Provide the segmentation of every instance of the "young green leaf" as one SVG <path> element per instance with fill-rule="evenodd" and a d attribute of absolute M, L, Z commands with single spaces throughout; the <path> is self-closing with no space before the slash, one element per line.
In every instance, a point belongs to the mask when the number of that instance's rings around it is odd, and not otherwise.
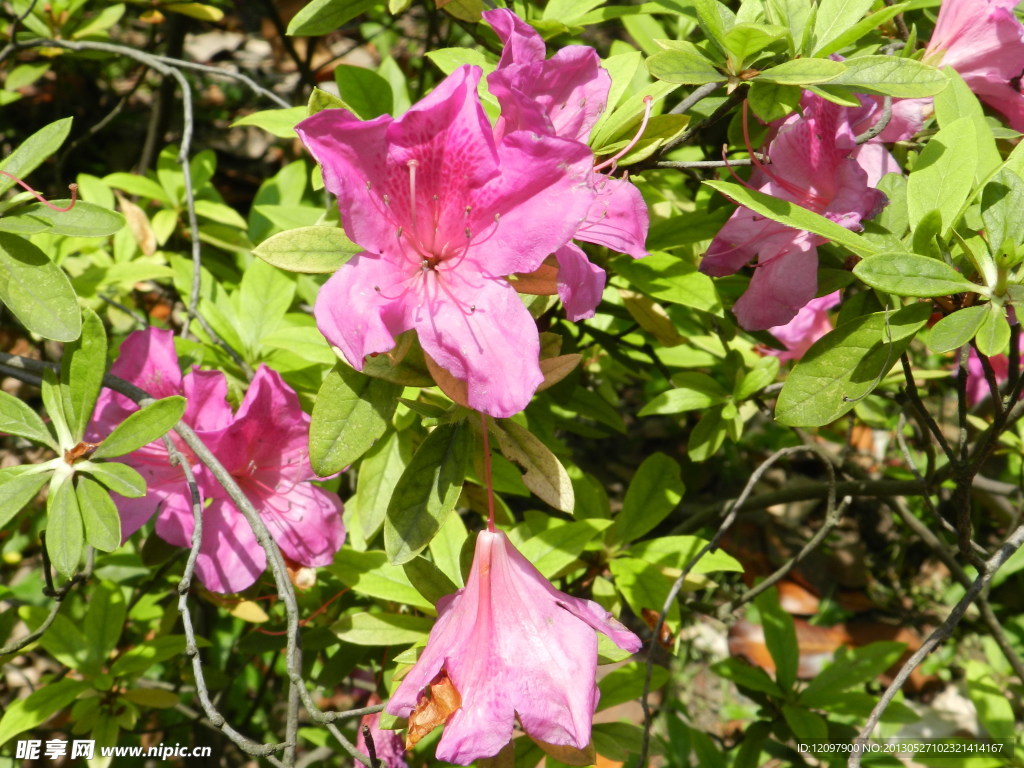
<path fill-rule="evenodd" d="M 984 188 L 981 197 L 981 212 L 985 230 L 985 237 L 993 254 L 999 256 L 1005 246 L 1015 246 L 1023 239 L 1020 226 L 1020 213 L 1024 208 L 1024 181 L 1015 173 L 1007 169 L 1001 169 Z"/>
<path fill-rule="evenodd" d="M 85 637 L 88 639 L 88 648 L 87 661 L 94 663 L 98 669 L 105 666 L 108 658 L 115 649 L 121 636 L 126 615 L 126 605 L 123 593 L 119 586 L 110 582 L 102 581 L 91 589 L 90 594 L 89 607 L 82 624 Z"/>
<path fill-rule="evenodd" d="M 685 490 L 679 465 L 675 460 L 657 451 L 644 460 L 638 468 L 627 490 L 621 512 L 615 517 L 615 523 L 605 536 L 609 544 L 632 542 L 652 530 L 674 510 L 681 500 Z"/>
<path fill-rule="evenodd" d="M 19 436 L 47 446 L 56 451 L 58 447 L 52 434 L 37 413 L 23 401 L 5 392 L 0 391 L 0 432 Z"/>
<path fill-rule="evenodd" d="M 53 715 L 71 704 L 79 695 L 92 688 L 92 682 L 65 678 L 40 687 L 25 698 L 12 701 L 8 706 L 0 719 L 0 743 L 6 742 L 14 736 L 33 729 L 45 722 Z"/>
<path fill-rule="evenodd" d="M 353 615 L 343 615 L 331 628 L 332 632 L 345 642 L 360 646 L 402 646 L 411 645 L 426 639 L 434 623 L 433 618 L 400 614 L 378 613 L 360 613 Z"/>
<path fill-rule="evenodd" d="M 310 463 L 319 476 L 328 476 L 341 470 L 363 456 L 388 429 L 403 387 L 382 379 L 372 378 L 353 370 L 347 364 L 339 363 L 325 378 L 314 404 L 310 429 Z"/>
<path fill-rule="evenodd" d="M 107 436 L 92 455 L 92 459 L 111 458 L 129 453 L 161 437 L 176 425 L 184 413 L 186 405 L 185 397 L 171 396 L 157 401 L 130 415 Z"/>
<path fill-rule="evenodd" d="M 62 211 L 54 211 L 49 205 L 34 204 L 18 210 L 19 216 L 27 216 L 44 224 L 48 234 L 76 237 L 105 237 L 115 234 L 123 228 L 126 222 L 121 214 L 96 204 L 78 200 L 70 210 Z M 56 199 L 49 202 L 51 206 L 66 207 L 72 201 Z"/>
<path fill-rule="evenodd" d="M 287 29 L 287 35 L 295 37 L 318 36 L 333 32 L 350 20 L 366 12 L 376 4 L 376 0 L 313 0 L 302 8 L 291 20 Z"/>
<path fill-rule="evenodd" d="M 696 85 L 726 81 L 727 77 L 715 67 L 714 63 L 698 53 L 684 50 L 672 50 L 659 51 L 647 60 L 647 66 L 652 76 L 667 82 L 690 85 Z"/>
<path fill-rule="evenodd" d="M 52 475 L 48 472 L 38 472 L 26 474 L 21 467 L 0 469 L 0 529 L 4 528 L 9 521 L 30 501 L 34 498 Z"/>
<path fill-rule="evenodd" d="M 672 382 L 678 387 L 659 394 L 640 410 L 638 416 L 664 415 L 704 409 L 725 402 L 729 393 L 716 381 L 706 374 L 695 372 L 687 372 L 673 376 Z"/>
<path fill-rule="evenodd" d="M 74 443 L 81 441 L 92 415 L 94 406 L 99 395 L 106 367 L 107 340 L 102 320 L 90 309 L 84 308 L 82 332 L 78 339 L 65 346 L 60 375 L 60 388 L 64 410 Z"/>
<path fill-rule="evenodd" d="M 47 501 L 46 547 L 52 564 L 61 575 L 69 578 L 77 569 L 84 545 L 82 516 L 72 480 L 68 475 L 62 482 L 52 483 Z"/>
<path fill-rule="evenodd" d="M 940 320 L 931 328 L 928 338 L 928 347 L 936 352 L 947 352 L 958 348 L 970 342 L 975 336 L 988 313 L 988 304 L 980 304 L 961 309 L 948 315 Z"/>
<path fill-rule="evenodd" d="M 884 24 L 897 15 L 907 9 L 910 3 L 904 2 L 882 8 L 852 25 L 838 28 L 833 24 L 830 25 L 835 35 L 828 40 L 816 43 L 817 47 L 813 52 L 814 57 L 827 57 L 843 48 L 856 42 L 869 32 Z M 836 19 L 833 15 L 828 21 Z"/>
<path fill-rule="evenodd" d="M 754 601 L 759 613 L 766 645 L 776 667 L 775 679 L 782 691 L 789 691 L 795 685 L 799 653 L 794 623 L 792 617 L 781 608 L 777 592 L 774 588 L 761 593 Z"/>
<path fill-rule="evenodd" d="M 972 117 L 962 117 L 943 128 L 931 138 L 919 157 L 908 179 L 908 208 L 912 227 L 917 225 L 925 215 L 934 210 L 940 211 L 943 233 L 953 226 L 961 208 L 973 189 L 978 148 L 977 129 Z"/>
<path fill-rule="evenodd" d="M 145 496 L 147 487 L 145 479 L 138 471 L 126 464 L 109 461 L 94 462 L 88 461 L 82 461 L 75 464 L 76 471 L 89 474 L 111 491 L 128 498 L 140 498 Z"/>
<path fill-rule="evenodd" d="M 361 119 L 369 120 L 384 114 L 390 114 L 393 109 L 393 97 L 390 83 L 371 69 L 343 64 L 338 64 L 334 70 L 334 77 L 341 97 Z"/>
<path fill-rule="evenodd" d="M 86 543 L 100 551 L 109 552 L 118 548 L 121 543 L 121 531 L 120 516 L 116 507 L 107 490 L 96 481 L 86 476 L 78 476 L 75 487 L 83 523 Z"/>
<path fill-rule="evenodd" d="M 754 190 L 750 190 L 738 184 L 719 181 L 705 181 L 704 183 L 736 202 L 768 218 L 794 228 L 805 230 L 829 239 L 848 248 L 860 257 L 866 257 L 882 252 L 879 248 L 869 241 L 821 215 L 795 204 Z"/>
<path fill-rule="evenodd" d="M 399 565 L 409 561 L 427 546 L 456 504 L 465 479 L 471 442 L 470 429 L 464 421 L 454 424 L 444 424 L 435 428 L 419 447 L 397 483 L 387 511 L 384 528 L 385 549 L 392 563 Z"/>
<path fill-rule="evenodd" d="M 776 421 L 789 426 L 820 426 L 835 420 L 850 410 L 878 385 L 931 315 L 931 303 L 916 303 L 894 312 L 879 312 L 855 318 L 840 325 L 813 345 L 790 374 L 779 396 L 776 407 Z"/>
<path fill-rule="evenodd" d="M 81 315 L 75 293 L 66 274 L 37 247 L 23 238 L 0 231 L 0 273 L 5 276 L 0 282 L 0 299 L 27 329 L 46 338 L 66 342 L 74 341 L 81 333 Z"/>
<path fill-rule="evenodd" d="M 895 98 L 924 98 L 940 93 L 947 85 L 948 79 L 942 71 L 912 59 L 881 55 L 872 55 L 846 59 L 844 71 L 828 83 L 833 86 L 845 86 L 856 92 L 891 96 Z"/>
<path fill-rule="evenodd" d="M 989 311 L 985 314 L 975 337 L 975 342 L 980 353 L 987 356 L 992 356 L 1004 354 L 1008 352 L 1011 330 L 1003 308 L 991 303 L 986 305 Z"/>
<path fill-rule="evenodd" d="M 312 226 L 285 231 L 272 236 L 252 250 L 253 254 L 272 265 L 288 271 L 315 274 L 328 274 L 334 272 L 363 249 L 348 239 L 341 228 L 329 226 Z"/>
<path fill-rule="evenodd" d="M 945 296 L 976 290 L 978 286 L 966 279 L 963 275 L 943 261 L 912 253 L 886 252 L 863 260 L 854 267 L 853 273 L 868 285 L 884 292 L 902 296 L 925 297 Z"/>
<path fill-rule="evenodd" d="M 0 162 L 0 169 L 12 175 L 23 179 L 59 149 L 69 134 L 73 118 L 68 117 L 53 122 L 32 134 Z M 16 183 L 10 176 L 0 175 L 0 194 L 6 192 Z"/>
<path fill-rule="evenodd" d="M 790 60 L 764 70 L 755 78 L 755 82 L 767 82 L 779 85 L 789 85 L 798 86 L 830 82 L 837 78 L 844 72 L 846 68 L 844 63 L 827 59 L 803 58 Z"/>
<path fill-rule="evenodd" d="M 873 4 L 873 0 L 819 0 L 817 16 L 814 21 L 813 34 L 813 47 L 817 52 L 824 48 L 860 20 Z M 816 52 L 814 56 L 825 56 L 834 51 L 829 51 L 825 53 Z"/>
<path fill-rule="evenodd" d="M 873 681 L 888 668 L 898 661 L 905 648 L 905 644 L 896 642 L 877 642 L 860 648 L 851 649 L 841 648 L 837 650 L 833 662 L 815 677 L 801 693 L 798 700 L 800 705 L 813 708 L 826 707 L 832 697 L 838 693 Z"/>

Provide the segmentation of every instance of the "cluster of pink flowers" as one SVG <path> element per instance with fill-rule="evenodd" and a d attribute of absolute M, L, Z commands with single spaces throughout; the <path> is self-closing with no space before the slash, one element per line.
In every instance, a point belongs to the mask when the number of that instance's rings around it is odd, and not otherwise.
<path fill-rule="evenodd" d="M 234 413 L 227 401 L 227 381 L 223 373 L 195 369 L 182 376 L 170 331 L 151 329 L 133 332 L 124 342 L 110 373 L 133 383 L 158 398 L 183 394 L 188 404 L 182 421 L 191 426 L 238 483 L 262 518 L 284 555 L 298 565 L 314 567 L 330 564 L 346 538 L 337 495 L 311 484 L 317 478 L 309 464 L 307 438 L 310 417 L 302 411 L 296 393 L 271 369 L 261 365 L 238 408 Z M 252 585 L 266 567 L 265 553 L 245 518 L 205 467 L 182 442 L 176 446 L 188 459 L 204 502 L 202 540 L 195 571 L 208 590 L 225 593 L 238 592 Z M 192 498 L 181 469 L 171 464 L 165 445 L 160 439 L 126 456 L 123 461 L 138 470 L 148 483 L 146 496 L 136 499 L 116 497 L 122 523 L 122 534 L 125 540 L 155 515 L 155 533 L 172 545 L 190 547 L 194 524 Z M 88 435 L 90 440 L 99 441 L 138 407 L 127 398 L 110 390 L 102 391 Z"/>
<path fill-rule="evenodd" d="M 364 249 L 335 273 L 321 289 L 314 310 L 320 332 L 359 370 L 366 356 L 392 350 L 399 334 L 414 329 L 425 354 L 466 386 L 469 406 L 494 416 L 508 417 L 524 408 L 541 382 L 538 329 L 508 277 L 535 272 L 552 253 L 559 263 L 558 291 L 572 318 L 587 317 L 598 303 L 605 277 L 570 240 L 597 242 L 641 257 L 647 225 L 646 210 L 638 191 L 626 181 L 609 179 L 595 171 L 593 154 L 583 141 L 602 112 L 610 83 L 592 49 L 578 47 L 546 61 L 542 39 L 506 10 L 487 12 L 486 17 L 507 43 L 506 52 L 489 82 L 503 109 L 497 127 L 488 123 L 478 94 L 479 68 L 464 65 L 400 118 L 385 115 L 366 122 L 344 109 L 325 110 L 298 124 L 296 131 L 323 169 L 325 187 L 337 196 L 345 233 Z"/>

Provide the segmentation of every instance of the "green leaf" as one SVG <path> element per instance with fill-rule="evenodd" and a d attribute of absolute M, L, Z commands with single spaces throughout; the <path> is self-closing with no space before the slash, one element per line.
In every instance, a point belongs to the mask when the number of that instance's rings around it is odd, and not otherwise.
<path fill-rule="evenodd" d="M 880 253 L 881 249 L 862 237 L 820 215 L 800 206 L 736 184 L 719 181 L 705 181 L 704 183 L 736 202 L 768 218 L 796 229 L 805 230 L 826 238 L 846 247 L 856 254 L 865 257 Z"/>
<path fill-rule="evenodd" d="M 15 736 L 35 728 L 48 720 L 52 715 L 70 705 L 79 695 L 92 687 L 91 681 L 64 679 L 50 682 L 40 687 L 24 699 L 17 699 L 10 703 L 0 720 L 0 745 Z"/>
<path fill-rule="evenodd" d="M 984 316 L 976 335 L 975 342 L 979 353 L 988 356 L 1006 354 L 1008 351 L 1011 333 L 1010 327 L 1005 315 L 1005 309 L 990 302 L 987 306 L 989 310 Z"/>
<path fill-rule="evenodd" d="M 288 271 L 315 274 L 326 274 L 334 272 L 363 249 L 350 241 L 339 227 L 313 226 L 281 232 L 267 239 L 253 250 L 253 254 L 272 265 Z"/>
<path fill-rule="evenodd" d="M 722 445 L 727 435 L 727 423 L 723 418 L 723 407 L 714 407 L 707 411 L 690 433 L 687 445 L 687 453 L 692 462 L 703 462 L 715 455 Z"/>
<path fill-rule="evenodd" d="M 115 659 L 110 668 L 110 674 L 115 677 L 136 677 L 154 665 L 171 658 L 183 655 L 186 648 L 186 638 L 182 635 L 166 635 L 142 642 L 126 650 Z M 196 641 L 199 646 L 208 645 L 207 641 L 200 637 Z"/>
<path fill-rule="evenodd" d="M 820 49 L 824 48 L 860 20 L 873 4 L 873 0 L 820 0 L 813 28 L 813 49 L 817 51 L 814 56 L 825 56 L 833 52 L 821 53 Z"/>
<path fill-rule="evenodd" d="M 519 551 L 547 578 L 553 579 L 565 568 L 575 562 L 584 549 L 612 524 L 610 520 L 594 518 L 570 522 L 560 522 L 528 538 L 523 538 L 528 528 L 525 524 L 513 529 L 510 538 Z"/>
<path fill-rule="evenodd" d="M 708 540 L 695 536 L 665 536 L 633 544 L 628 548 L 629 555 L 652 564 L 680 571 L 708 544 Z M 721 571 L 742 572 L 744 567 L 734 558 L 718 548 L 703 554 L 692 567 L 691 574 L 697 575 Z"/>
<path fill-rule="evenodd" d="M 333 564 L 327 568 L 345 585 L 352 588 L 359 594 L 393 602 L 405 604 L 429 611 L 433 609 L 433 603 L 425 599 L 413 584 L 401 566 L 389 563 L 386 553 L 378 551 L 359 552 L 345 548 L 337 554 Z"/>
<path fill-rule="evenodd" d="M 843 85 L 857 92 L 891 96 L 895 98 L 923 98 L 933 96 L 941 92 L 948 85 L 948 78 L 941 70 L 913 59 L 882 55 L 871 55 L 844 60 L 845 71 L 829 82 L 830 86 Z"/>
<path fill-rule="evenodd" d="M 38 472 L 31 474 L 25 474 L 20 468 L 12 468 L 0 469 L 0 530 L 36 496 L 44 484 L 49 480 L 51 473 L 47 472 Z M 15 473 L 14 469 L 20 470 Z"/>
<path fill-rule="evenodd" d="M 145 496 L 147 487 L 144 477 L 131 466 L 121 463 L 109 461 L 98 462 L 82 461 L 75 464 L 76 471 L 86 473 L 92 476 L 111 491 L 128 498 L 141 498 Z"/>
<path fill-rule="evenodd" d="M 624 276 L 631 284 L 657 300 L 690 307 L 719 316 L 723 316 L 723 309 L 712 279 L 698 271 L 697 267 L 682 258 L 666 252 L 654 251 L 640 261 L 630 258 L 616 259 L 614 263 L 616 273 Z"/>
<path fill-rule="evenodd" d="M 117 233 L 125 226 L 125 218 L 121 214 L 96 204 L 78 200 L 69 211 L 55 211 L 48 206 L 40 203 L 27 206 L 18 212 L 18 216 L 28 216 L 45 224 L 47 234 L 81 237 L 106 237 Z M 49 204 L 59 207 L 64 207 L 70 204 L 70 200 L 54 199 Z"/>
<path fill-rule="evenodd" d="M 61 575 L 69 578 L 77 569 L 84 545 L 82 517 L 71 477 L 66 477 L 63 482 L 51 484 L 47 505 L 46 547 L 52 564 Z"/>
<path fill-rule="evenodd" d="M 897 15 L 907 9 L 910 4 L 905 2 L 885 7 L 871 14 L 852 25 L 836 30 L 836 26 L 830 23 L 832 19 L 825 21 L 836 34 L 830 40 L 817 43 L 817 49 L 813 51 L 815 57 L 827 57 L 843 48 L 856 42 L 869 32 L 884 24 Z"/>
<path fill-rule="evenodd" d="M 341 470 L 363 456 L 389 428 L 402 387 L 382 379 L 371 378 L 353 370 L 340 362 L 325 378 L 314 403 L 309 439 L 310 461 L 315 472 L 321 476 L 328 476 Z"/>
<path fill-rule="evenodd" d="M 794 623 L 792 617 L 781 608 L 777 592 L 774 588 L 761 593 L 754 601 L 760 615 L 761 623 L 767 648 L 775 664 L 775 679 L 781 690 L 788 691 L 795 685 L 799 653 Z"/>
<path fill-rule="evenodd" d="M 776 407 L 776 421 L 789 426 L 820 426 L 835 420 L 850 410 L 861 399 L 873 390 L 898 359 L 920 328 L 924 326 L 931 314 L 931 303 L 916 303 L 892 313 L 880 312 L 855 318 L 840 325 L 813 345 L 790 374 L 779 396 Z"/>
<path fill-rule="evenodd" d="M 97 672 L 95 668 L 82 670 L 88 651 L 88 641 L 80 626 L 80 622 L 73 620 L 58 612 L 49 628 L 41 637 L 39 641 L 44 650 L 68 668 L 90 673 Z M 20 606 L 18 613 L 28 626 L 38 628 L 46 621 L 49 611 L 42 606 Z"/>
<path fill-rule="evenodd" d="M 471 443 L 470 430 L 464 421 L 456 424 L 444 424 L 435 428 L 419 447 L 397 483 L 386 514 L 384 529 L 385 549 L 392 563 L 401 564 L 409 561 L 427 546 L 457 502 L 464 482 Z"/>
<path fill-rule="evenodd" d="M 715 67 L 712 62 L 698 53 L 693 51 L 672 49 L 659 52 L 647 59 L 647 68 L 653 77 L 667 82 L 690 85 L 698 85 L 726 81 L 727 77 Z"/>
<path fill-rule="evenodd" d="M 387 80 L 372 70 L 362 67 L 340 64 L 335 67 L 334 76 L 341 97 L 360 118 L 369 120 L 384 114 L 390 114 L 393 109 L 393 97 L 390 84 Z"/>
<path fill-rule="evenodd" d="M 936 210 L 940 211 L 943 232 L 947 232 L 955 223 L 961 209 L 973 189 L 978 148 L 977 129 L 972 117 L 962 117 L 943 128 L 931 138 L 919 157 L 908 179 L 908 209 L 912 228 L 916 226 L 930 211 Z"/>
<path fill-rule="evenodd" d="M 308 116 L 308 108 L 303 106 L 289 108 L 261 110 L 235 120 L 230 127 L 255 126 L 279 138 L 291 139 L 298 138 L 294 127 Z"/>
<path fill-rule="evenodd" d="M 944 128 L 961 117 L 969 117 L 974 123 L 977 140 L 978 160 L 975 170 L 975 182 L 984 183 L 1003 162 L 994 137 L 983 109 L 977 97 L 959 74 L 952 67 L 946 66 L 943 71 L 949 81 L 947 87 L 933 99 L 936 118 L 940 128 Z"/>
<path fill-rule="evenodd" d="M 0 169 L 24 180 L 31 172 L 59 149 L 66 139 L 71 129 L 72 118 L 68 117 L 53 122 L 32 134 L 0 162 Z M 0 195 L 10 189 L 16 182 L 8 176 L 0 175 Z"/>
<path fill-rule="evenodd" d="M 1023 239 L 1019 223 L 1020 213 L 1024 208 L 1024 180 L 1011 170 L 1001 169 L 984 187 L 981 198 L 981 213 L 984 224 L 986 239 L 993 254 L 999 255 L 1006 246 L 1015 246 Z"/>
<path fill-rule="evenodd" d="M 107 490 L 97 482 L 89 477 L 80 476 L 75 483 L 79 506 L 84 527 L 86 543 L 100 551 L 109 552 L 118 548 L 121 543 L 121 531 L 120 516 L 116 507 Z"/>
<path fill-rule="evenodd" d="M 64 411 L 64 407 L 61 389 L 56 373 L 48 368 L 44 370 L 40 389 L 44 407 L 50 418 L 51 425 L 57 434 L 58 445 L 65 449 L 73 448 L 76 443 L 72 440 Z"/>
<path fill-rule="evenodd" d="M 732 681 L 739 687 L 781 698 L 782 692 L 778 686 L 764 670 L 753 666 L 738 658 L 730 658 L 712 665 L 712 670 L 719 676 Z"/>
<path fill-rule="evenodd" d="M 795 739 L 805 743 L 814 743 L 827 742 L 829 730 L 826 720 L 820 715 L 809 710 L 787 704 L 783 706 L 783 716 Z"/>
<path fill-rule="evenodd" d="M 833 661 L 813 679 L 801 693 L 798 700 L 801 706 L 815 708 L 826 707 L 832 698 L 838 693 L 873 681 L 888 668 L 897 662 L 906 647 L 904 643 L 894 642 L 877 642 L 863 647 L 852 649 L 841 648 L 837 650 Z"/>
<path fill-rule="evenodd" d="M 600 692 L 599 711 L 638 699 L 643 693 L 647 664 L 635 661 L 626 663 L 603 676 L 598 682 Z M 656 691 L 669 681 L 670 677 L 669 671 L 664 667 L 655 664 L 652 669 L 650 691 Z"/>
<path fill-rule="evenodd" d="M 294 280 L 278 269 L 262 261 L 256 261 L 244 271 L 238 291 L 235 295 L 239 334 L 247 348 L 253 355 L 261 351 L 261 341 L 280 326 L 294 298 L 296 288 Z"/>
<path fill-rule="evenodd" d="M 346 524 L 354 547 L 361 541 L 361 550 L 375 536 L 383 524 L 390 499 L 412 453 L 406 433 L 393 431 L 377 443 L 360 461 L 355 494 L 346 502 Z"/>
<path fill-rule="evenodd" d="M 6 233 L 0 233 L 0 299 L 27 329 L 48 339 L 69 342 L 77 338 L 81 331 L 81 317 L 76 296 L 67 277 L 61 268 L 52 263 L 40 249 L 23 238 Z"/>
<path fill-rule="evenodd" d="M 762 71 L 755 79 L 756 82 L 767 82 L 782 85 L 805 85 L 829 82 L 841 75 L 846 69 L 844 63 L 827 59 L 803 58 L 788 61 Z"/>
<path fill-rule="evenodd" d="M 417 556 L 402 566 L 406 576 L 415 588 L 431 605 L 435 605 L 442 598 L 455 592 L 458 588 L 444 572 L 432 562 L 421 556 Z"/>
<path fill-rule="evenodd" d="M 765 49 L 787 36 L 788 31 L 785 27 L 747 22 L 742 22 L 735 25 L 726 33 L 724 41 L 726 48 L 740 67 L 744 67 L 751 63 L 765 53 Z"/>
<path fill-rule="evenodd" d="M 60 387 L 64 404 L 64 412 L 73 440 L 76 444 L 83 439 L 86 428 L 92 417 L 94 407 L 102 386 L 102 381 L 106 371 L 107 339 L 102 320 L 90 309 L 84 308 L 83 313 L 84 320 L 81 334 L 77 340 L 65 345 L 60 374 Z"/>
<path fill-rule="evenodd" d="M 89 607 L 83 622 L 83 631 L 88 643 L 88 660 L 94 663 L 97 669 L 102 668 L 110 655 L 117 647 L 122 631 L 126 615 L 126 605 L 123 593 L 119 586 L 110 582 L 103 581 L 90 590 Z"/>
<path fill-rule="evenodd" d="M 756 363 L 750 369 L 736 385 L 733 396 L 736 401 L 746 400 L 769 385 L 776 379 L 780 366 L 779 358 L 774 356 L 763 357 Z"/>
<path fill-rule="evenodd" d="M 186 405 L 185 397 L 171 396 L 157 401 L 130 415 L 107 436 L 92 455 L 92 459 L 111 458 L 129 453 L 161 437 L 176 425 L 184 413 Z"/>
<path fill-rule="evenodd" d="M 714 0 L 693 0 L 693 7 L 697 17 L 698 23 L 706 38 L 725 55 L 729 54 L 725 44 L 725 34 L 734 21 L 731 11 Z"/>
<path fill-rule="evenodd" d="M 767 122 L 771 122 L 782 119 L 795 111 L 799 107 L 802 94 L 802 89 L 796 86 L 784 86 L 771 83 L 754 81 L 750 85 L 747 98 L 751 108 L 760 120 Z"/>
<path fill-rule="evenodd" d="M 399 614 L 375 613 L 362 613 L 353 615 L 344 615 L 330 629 L 343 641 L 360 646 L 400 646 L 411 645 L 426 639 L 434 623 L 433 618 Z"/>
<path fill-rule="evenodd" d="M 943 261 L 911 253 L 886 252 L 863 260 L 854 267 L 853 273 L 868 285 L 884 292 L 902 296 L 925 297 L 945 296 L 975 290 L 978 286 L 966 279 L 963 275 Z"/>
<path fill-rule="evenodd" d="M 293 17 L 288 26 L 287 31 L 288 36 L 319 36 L 333 32 L 347 22 L 371 9 L 377 0 L 312 0 Z"/>
<path fill-rule="evenodd" d="M 677 507 L 685 492 L 685 487 L 681 478 L 681 470 L 677 461 L 657 451 L 644 460 L 638 468 L 627 490 L 622 507 L 606 537 L 608 543 L 622 543 L 635 541 L 661 523 Z"/>
<path fill-rule="evenodd" d="M 501 453 L 524 470 L 522 479 L 527 488 L 549 505 L 564 512 L 572 513 L 575 505 L 575 497 L 570 478 L 559 460 L 545 444 L 525 428 L 510 420 L 494 421 L 493 431 Z"/>
<path fill-rule="evenodd" d="M 958 348 L 968 343 L 974 338 L 986 317 L 988 313 L 988 304 L 980 304 L 958 310 L 940 319 L 932 328 L 928 337 L 928 347 L 936 352 L 947 352 Z"/>
<path fill-rule="evenodd" d="M 58 447 L 52 435 L 38 414 L 22 400 L 11 395 L 6 392 L 0 391 L 0 432 L 19 436 L 47 446 L 56 451 Z"/>
<path fill-rule="evenodd" d="M 728 394 L 719 383 L 706 374 L 694 372 L 688 372 L 673 376 L 672 382 L 678 387 L 658 395 L 639 411 L 639 416 L 675 414 L 695 410 L 702 410 L 721 403 L 728 399 Z"/>

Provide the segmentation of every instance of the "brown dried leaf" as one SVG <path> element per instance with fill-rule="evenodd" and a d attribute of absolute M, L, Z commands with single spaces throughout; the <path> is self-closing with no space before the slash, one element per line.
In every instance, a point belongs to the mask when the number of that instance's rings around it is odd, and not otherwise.
<path fill-rule="evenodd" d="M 157 238 L 145 213 L 139 206 L 125 198 L 121 193 L 115 190 L 115 195 L 118 201 L 118 206 L 125 217 L 130 231 L 143 254 L 149 256 L 156 252 L 158 245 Z"/>
<path fill-rule="evenodd" d="M 447 720 L 461 705 L 461 696 L 443 669 L 429 686 L 429 695 L 425 694 L 421 695 L 415 708 L 408 718 L 408 729 L 406 739 L 406 749 L 410 749 L 420 740 L 434 729 L 444 724 Z"/>

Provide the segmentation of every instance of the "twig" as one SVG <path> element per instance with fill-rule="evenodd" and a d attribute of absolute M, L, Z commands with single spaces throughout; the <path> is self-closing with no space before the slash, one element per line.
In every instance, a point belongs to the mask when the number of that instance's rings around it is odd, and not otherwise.
<path fill-rule="evenodd" d="M 892 96 L 885 96 L 883 100 L 882 112 L 875 124 L 859 135 L 855 139 L 855 143 L 859 145 L 863 144 L 873 139 L 882 133 L 890 123 L 893 114 L 892 109 Z"/>
<path fill-rule="evenodd" d="M 790 446 L 775 452 L 752 473 L 739 497 L 732 503 L 713 537 L 688 561 L 670 589 L 653 629 L 646 664 L 646 670 L 641 702 L 644 715 L 643 736 L 638 768 L 645 768 L 650 745 L 650 735 L 653 719 L 653 713 L 650 707 L 649 698 L 654 662 L 654 655 L 665 619 L 683 586 L 688 575 L 704 555 L 717 549 L 722 538 L 735 521 L 748 496 L 766 471 L 778 460 L 793 453 L 810 452 L 819 456 L 826 465 L 831 485 L 829 495 L 829 512 L 833 512 L 835 497 L 835 476 L 831 459 L 823 449 L 813 445 Z"/>
<path fill-rule="evenodd" d="M 374 740 L 369 726 L 365 724 L 361 726 L 361 732 L 363 736 L 369 758 L 369 762 L 370 768 L 380 768 L 380 762 L 377 756 Z"/>
<path fill-rule="evenodd" d="M 955 467 L 959 466 L 959 461 L 935 420 L 930 415 L 924 405 L 919 394 L 908 355 L 904 353 L 900 357 L 907 385 L 905 391 L 919 417 L 935 438 L 950 464 Z"/>
<path fill-rule="evenodd" d="M 684 114 L 690 110 L 695 105 L 718 89 L 723 83 L 708 83 L 700 86 L 696 89 L 678 104 L 669 110 L 669 114 Z"/>
<path fill-rule="evenodd" d="M 906 682 L 910 675 L 931 652 L 944 640 L 950 636 L 968 608 L 989 584 L 997 572 L 1005 563 L 1024 543 L 1024 525 L 1021 525 L 1010 535 L 995 554 L 985 562 L 976 579 L 942 624 L 932 632 L 917 651 L 906 661 L 884 693 L 855 740 L 853 744 L 865 744 L 890 703 Z M 861 753 L 853 751 L 847 763 L 848 768 L 859 768 L 861 761 Z"/>
<path fill-rule="evenodd" d="M 653 167 L 657 168 L 686 170 L 691 169 L 714 168 L 741 167 L 750 166 L 754 164 L 754 160 L 747 158 L 741 158 L 732 160 L 675 161 L 660 160 L 655 163 Z M 769 164 L 770 160 L 767 155 L 757 153 L 757 161 L 762 164 Z"/>
<path fill-rule="evenodd" d="M 22 22 L 32 13 L 38 0 L 30 0 L 24 11 L 13 19 L 8 28 L 8 33 L 10 42 L 0 52 L 0 64 L 12 53 L 18 49 L 16 41 L 17 31 Z"/>
<path fill-rule="evenodd" d="M 689 141 L 703 129 L 715 123 L 745 98 L 746 88 L 737 88 L 706 119 L 699 121 L 690 127 L 676 139 L 663 145 L 655 155 L 650 159 L 631 166 L 631 170 L 635 172 L 648 168 L 653 168 L 660 158 L 677 147 Z"/>
<path fill-rule="evenodd" d="M 338 742 L 341 747 L 353 758 L 368 768 L 372 767 L 368 756 L 356 748 L 354 744 L 344 736 L 338 728 L 332 723 L 326 723 L 325 726 Z"/>

